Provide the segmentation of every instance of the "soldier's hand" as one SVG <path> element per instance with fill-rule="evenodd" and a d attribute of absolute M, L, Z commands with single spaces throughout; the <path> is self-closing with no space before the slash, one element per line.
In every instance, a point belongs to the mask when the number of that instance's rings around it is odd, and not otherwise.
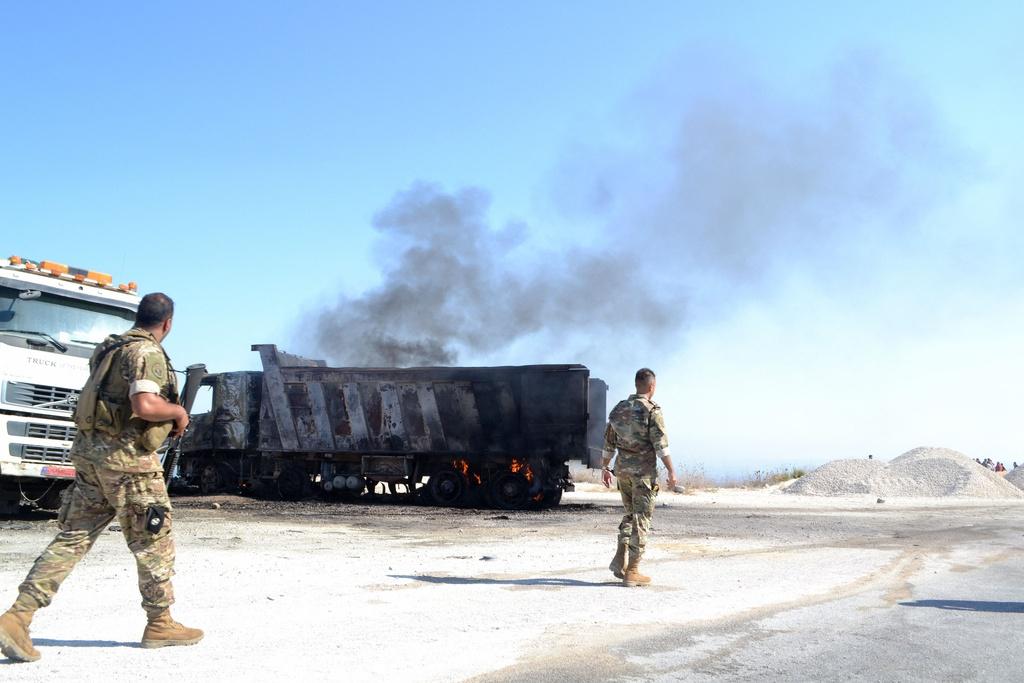
<path fill-rule="evenodd" d="M 190 422 L 188 413 L 182 408 L 179 415 L 174 420 L 174 427 L 170 435 L 172 437 L 176 437 L 182 435 Z"/>
<path fill-rule="evenodd" d="M 602 472 L 602 482 L 606 488 L 610 488 L 612 478 L 612 474 L 609 470 L 605 469 Z"/>
<path fill-rule="evenodd" d="M 667 477 L 667 481 L 666 483 L 668 490 L 674 492 L 676 487 L 677 483 L 674 472 L 670 472 Z"/>

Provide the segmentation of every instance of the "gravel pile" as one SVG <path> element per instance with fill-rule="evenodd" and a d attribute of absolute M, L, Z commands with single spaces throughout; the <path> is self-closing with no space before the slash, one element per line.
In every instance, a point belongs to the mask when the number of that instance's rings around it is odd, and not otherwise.
<path fill-rule="evenodd" d="M 1007 473 L 1005 480 L 1013 484 L 1020 489 L 1024 489 L 1024 465 L 1021 465 Z"/>
<path fill-rule="evenodd" d="M 1024 491 L 961 453 L 950 449 L 921 447 L 909 451 L 887 463 L 865 459 L 832 461 L 806 475 L 786 489 L 787 493 L 821 496 L 868 494 L 884 497 L 966 497 L 995 499 L 1024 498 Z M 1024 470 L 1018 477 L 1024 480 Z"/>
<path fill-rule="evenodd" d="M 842 459 L 829 462 L 802 477 L 784 490 L 788 493 L 822 496 L 834 496 L 854 494 L 871 494 L 871 480 L 887 466 L 879 460 L 855 459 Z"/>

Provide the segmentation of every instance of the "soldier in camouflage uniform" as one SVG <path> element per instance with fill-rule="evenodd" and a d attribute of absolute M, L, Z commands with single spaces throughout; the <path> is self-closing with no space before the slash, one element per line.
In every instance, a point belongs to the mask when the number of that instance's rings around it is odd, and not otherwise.
<path fill-rule="evenodd" d="M 644 552 L 654 510 L 655 500 L 659 489 L 657 483 L 657 458 L 661 459 L 667 469 L 669 490 L 673 489 L 676 482 L 664 421 L 660 407 L 651 400 L 656 388 L 655 374 L 650 369 L 642 368 L 635 375 L 636 392 L 617 404 L 610 413 L 603 446 L 602 479 L 606 487 L 610 487 L 612 476 L 611 463 L 617 449 L 614 471 L 625 512 L 619 527 L 617 550 L 609 568 L 627 586 L 648 585 L 652 579 L 639 573 L 638 565 Z M 629 558 L 626 564 L 627 547 Z"/>
<path fill-rule="evenodd" d="M 124 334 L 111 336 L 96 348 L 90 361 L 90 377 L 81 394 L 74 418 L 78 429 L 70 454 L 77 473 L 74 484 L 65 493 L 58 520 L 61 531 L 38 558 L 21 586 L 14 606 L 0 617 L 0 651 L 18 661 L 33 661 L 41 657 L 32 645 L 28 629 L 35 611 L 49 605 L 62 582 L 110 523 L 116 519 L 136 560 L 142 604 L 149 618 L 142 639 L 142 647 L 195 644 L 204 636 L 201 630 L 184 627 L 171 619 L 169 609 L 174 600 L 171 580 L 174 562 L 171 509 L 157 450 L 169 435 L 180 434 L 188 424 L 188 413 L 177 403 L 177 387 L 171 364 L 161 345 L 172 326 L 173 302 L 165 294 L 153 293 L 142 298 L 133 328 Z"/>

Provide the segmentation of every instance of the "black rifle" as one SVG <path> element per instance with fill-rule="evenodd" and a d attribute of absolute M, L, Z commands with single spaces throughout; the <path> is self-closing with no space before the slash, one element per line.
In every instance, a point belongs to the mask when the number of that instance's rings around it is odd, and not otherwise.
<path fill-rule="evenodd" d="M 190 415 L 197 394 L 203 380 L 207 376 L 206 366 L 202 364 L 194 364 L 186 367 L 186 379 L 181 396 L 180 404 Z M 177 467 L 180 456 L 181 442 L 184 434 L 178 434 L 171 442 L 163 458 L 164 478 L 170 488 L 171 478 Z"/>

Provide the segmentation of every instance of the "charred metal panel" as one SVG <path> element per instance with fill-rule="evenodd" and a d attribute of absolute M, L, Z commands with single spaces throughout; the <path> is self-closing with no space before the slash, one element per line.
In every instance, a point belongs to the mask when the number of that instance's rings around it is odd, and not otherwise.
<path fill-rule="evenodd" d="M 431 451 L 431 439 L 427 432 L 423 414 L 423 409 L 420 403 L 417 383 L 402 382 L 397 385 L 399 404 L 405 427 L 408 446 L 412 451 Z"/>
<path fill-rule="evenodd" d="M 270 346 L 276 354 L 278 364 L 282 367 L 326 367 L 326 361 L 311 359 L 282 351 L 277 349 L 275 345 L 253 345 L 251 350 L 258 351 L 264 346 Z"/>
<path fill-rule="evenodd" d="M 438 411 L 444 425 L 445 440 L 444 449 L 459 452 L 465 452 L 469 450 L 468 433 L 461 419 L 461 409 L 458 398 L 458 390 L 455 384 L 451 382 L 436 382 L 434 386 L 434 393 Z"/>
<path fill-rule="evenodd" d="M 525 444 L 518 437 L 520 416 L 510 385 L 504 381 L 490 382 L 476 382 L 473 386 L 481 427 L 492 435 L 487 444 L 489 451 L 516 453 L 524 451 Z"/>
<path fill-rule="evenodd" d="M 182 452 L 222 450 L 256 450 L 259 432 L 262 385 L 262 372 L 231 372 L 206 376 L 202 385 L 212 387 L 212 400 L 210 412 L 193 416 L 182 444 Z"/>
<path fill-rule="evenodd" d="M 335 449 L 335 444 L 332 432 L 332 427 L 327 409 L 323 384 L 314 382 L 307 385 L 307 390 L 311 411 L 316 431 L 317 442 L 321 445 L 318 450 L 331 451 Z"/>
<path fill-rule="evenodd" d="M 403 421 L 403 417 L 399 402 L 399 397 L 395 384 L 387 381 L 379 385 L 382 415 L 381 422 L 381 438 L 382 444 L 386 444 L 388 450 L 404 451 L 412 449 L 405 437 L 406 431 Z"/>
<path fill-rule="evenodd" d="M 282 450 L 300 450 L 300 445 L 289 398 L 295 392 L 286 393 L 282 370 L 282 361 L 289 363 L 293 357 L 286 354 L 282 358 L 274 345 L 253 345 L 252 350 L 259 352 L 264 369 L 263 375 L 265 400 L 261 414 L 261 418 L 265 415 L 267 419 L 262 419 L 260 424 L 272 422 L 276 425 L 277 438 Z"/>
<path fill-rule="evenodd" d="M 464 427 L 469 452 L 481 452 L 487 449 L 483 438 L 482 427 L 472 383 L 467 382 L 457 384 L 457 398 L 460 410 L 460 414 L 453 421 L 461 423 Z"/>
<path fill-rule="evenodd" d="M 362 456 L 362 472 L 367 476 L 384 480 L 408 477 L 411 473 L 411 467 L 412 461 L 404 455 L 390 455 L 386 456 L 379 455 L 375 456 Z"/>
<path fill-rule="evenodd" d="M 347 407 L 354 450 L 370 450 L 370 435 L 365 414 L 364 413 L 358 385 L 353 382 L 343 382 L 342 387 L 342 396 Z"/>
<path fill-rule="evenodd" d="M 600 470 L 602 462 L 602 453 L 608 413 L 607 400 L 608 384 L 602 380 L 597 378 L 590 378 L 589 383 L 589 416 L 587 430 L 587 440 L 589 452 L 589 460 L 588 467 Z"/>
<path fill-rule="evenodd" d="M 335 446 L 338 450 L 353 450 L 355 445 L 352 435 L 352 427 L 346 402 L 342 394 L 342 387 L 331 384 L 323 385 L 324 404 L 329 426 Z"/>
<path fill-rule="evenodd" d="M 272 345 L 256 345 L 264 365 L 259 443 L 260 451 L 313 453 L 336 452 L 369 455 L 420 453 L 506 457 L 550 456 L 587 461 L 588 370 L 580 365 L 462 368 L 328 368 L 322 364 L 296 365 L 295 356 L 286 356 L 287 363 L 278 362 L 280 354 Z"/>
<path fill-rule="evenodd" d="M 417 395 L 425 430 L 425 434 L 429 442 L 429 450 L 442 451 L 446 449 L 446 439 L 437 403 L 433 384 L 426 382 L 418 382 L 417 387 Z"/>

